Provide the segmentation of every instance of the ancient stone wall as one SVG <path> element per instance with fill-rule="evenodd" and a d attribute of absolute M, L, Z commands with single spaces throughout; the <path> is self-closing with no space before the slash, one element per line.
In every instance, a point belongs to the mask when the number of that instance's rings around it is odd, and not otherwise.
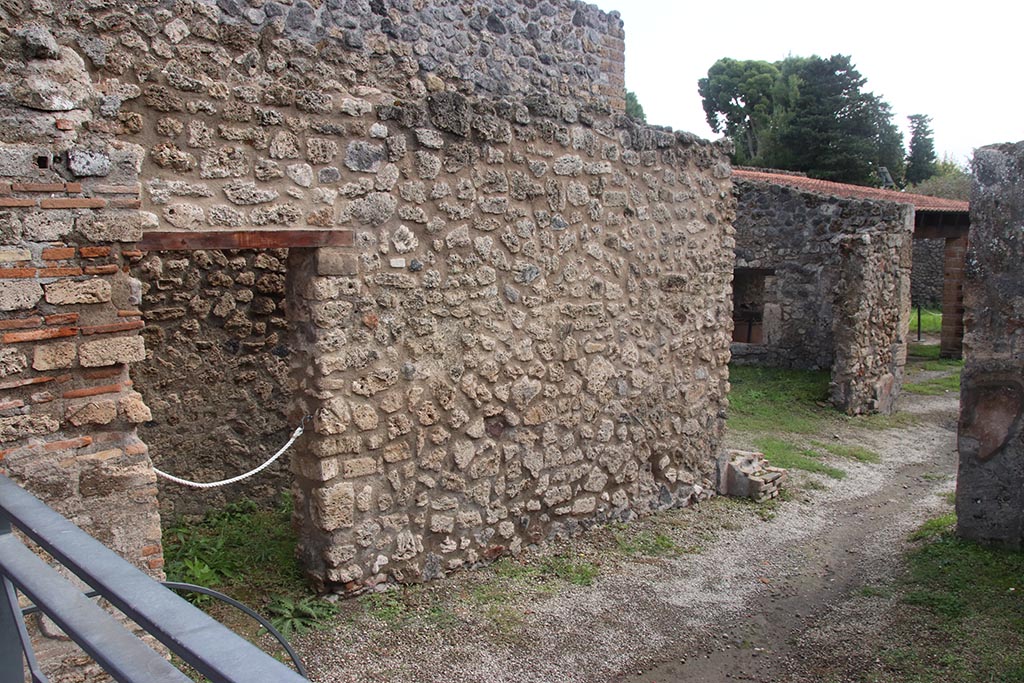
<path fill-rule="evenodd" d="M 906 327 L 909 320 L 912 208 L 904 205 L 829 197 L 780 185 L 737 180 L 736 267 L 768 272 L 763 289 L 763 336 L 761 344 L 733 344 L 733 360 L 779 367 L 832 369 L 832 402 L 851 413 L 889 411 L 899 391 L 905 359 Z"/>
<path fill-rule="evenodd" d="M 213 250 L 150 252 L 133 265 L 132 274 L 142 282 L 142 305 L 147 357 L 131 369 L 135 385 L 152 410 L 152 419 L 139 426 L 139 435 L 149 447 L 153 462 L 162 470 L 201 482 L 219 481 L 246 472 L 264 461 L 286 442 L 295 425 L 287 422 L 293 384 L 290 376 L 291 350 L 287 344 L 284 292 L 287 250 Z M 287 458 L 280 459 L 257 476 L 226 487 L 198 490 L 160 479 L 161 516 L 165 526 L 183 515 L 195 516 L 242 497 L 272 505 L 292 485 Z"/>
<path fill-rule="evenodd" d="M 138 176 L 145 150 L 90 127 L 91 108 L 99 99 L 82 58 L 39 26 L 4 31 L 0 53 L 3 75 L 0 79 L 0 356 L 0 470 L 122 556 L 158 578 L 163 566 L 155 478 L 145 445 L 136 437 L 136 425 L 149 419 L 150 412 L 130 380 L 129 366 L 144 357 L 139 283 L 128 274 L 129 264 L 141 256 L 132 245 L 157 217 L 141 212 Z M 102 680 L 94 663 L 48 621 L 34 636 L 34 648 L 50 680 Z"/>
<path fill-rule="evenodd" d="M 944 272 L 944 257 L 945 239 L 937 238 L 935 239 L 915 239 L 913 243 L 913 265 L 911 281 L 911 298 L 913 307 L 920 306 L 924 308 L 937 309 L 941 308 L 943 296 Z"/>
<path fill-rule="evenodd" d="M 348 219 L 356 229 L 355 248 L 291 249 L 288 301 L 295 305 L 293 349 L 305 349 L 313 361 L 300 368 L 306 411 L 317 418 L 298 465 L 297 499 L 306 562 L 326 585 L 348 591 L 389 578 L 423 580 L 592 523 L 686 502 L 708 486 L 722 432 L 729 338 L 731 256 L 727 235 L 732 214 L 728 169 L 720 149 L 686 136 L 637 127 L 623 119 L 619 129 L 570 125 L 539 117 L 517 124 L 514 110 L 496 120 L 501 136 L 459 125 L 465 136 L 435 127 L 405 130 L 388 108 L 379 108 L 377 125 L 410 141 L 393 158 L 401 180 L 374 202 L 382 220 Z M 440 122 L 488 114 L 459 107 L 433 112 Z M 386 169 L 363 171 L 379 187 Z"/>
<path fill-rule="evenodd" d="M 288 384 L 271 358 L 287 359 L 295 374 L 287 425 L 308 412 L 316 419 L 291 458 L 304 559 L 324 588 L 353 591 L 386 579 L 423 580 L 595 522 L 688 502 L 710 487 L 724 423 L 730 319 L 732 194 L 725 150 L 685 134 L 635 125 L 620 113 L 622 48 L 618 16 L 565 0 L 533 3 L 419 4 L 395 1 L 344 4 L 160 2 L 108 6 L 61 2 L 24 9 L 20 21 L 45 21 L 61 41 L 84 54 L 99 96 L 90 101 L 88 130 L 138 154 L 147 244 L 198 244 L 195 235 L 270 235 L 290 246 L 286 272 L 259 264 L 260 254 L 201 251 L 135 254 L 151 347 L 139 381 L 153 386 L 154 423 L 175 421 L 198 443 L 199 422 L 229 446 L 243 435 L 240 417 L 203 408 L 252 392 L 269 412 Z M 173 381 L 228 384 L 228 352 L 237 344 L 241 381 L 211 398 L 199 389 L 174 388 Z M 286 285 L 285 323 L 271 310 L 263 280 Z M 315 246 L 329 232 L 338 246 Z"/>
<path fill-rule="evenodd" d="M 0 147 L 0 466 L 13 478 L 128 559 L 157 574 L 162 566 L 154 477 L 144 444 L 136 438 L 135 426 L 151 415 L 129 378 L 129 365 L 144 356 L 139 283 L 127 274 L 128 265 L 140 255 L 131 248 L 153 216 L 140 211 L 138 174 L 146 150 L 92 129 L 90 107 L 98 98 L 82 58 L 42 29 L 28 28 L 13 31 L 0 49 L 5 76 L 0 89 L 0 124 L 4 141 Z"/>
<path fill-rule="evenodd" d="M 962 377 L 958 448 L 960 457 L 956 499 L 958 535 L 1017 549 L 1024 547 L 1024 380 L 1024 280 L 1021 276 L 1020 258 L 1024 250 L 1024 142 L 985 147 L 976 151 L 973 164 L 975 183 L 971 198 L 971 223 L 964 292 L 966 334 L 963 339 L 965 366 Z"/>

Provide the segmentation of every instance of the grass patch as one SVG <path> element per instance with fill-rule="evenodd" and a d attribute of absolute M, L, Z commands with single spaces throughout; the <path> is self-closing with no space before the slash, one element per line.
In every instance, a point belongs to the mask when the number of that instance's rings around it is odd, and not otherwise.
<path fill-rule="evenodd" d="M 921 308 L 920 311 L 920 329 L 922 333 L 941 333 L 942 315 L 941 310 Z M 909 331 L 916 335 L 918 328 L 918 309 L 914 307 L 911 311 Z"/>
<path fill-rule="evenodd" d="M 881 462 L 881 456 L 869 449 L 858 445 L 850 445 L 835 443 L 811 442 L 815 447 L 820 448 L 836 456 L 864 463 L 871 463 L 876 464 Z"/>
<path fill-rule="evenodd" d="M 1024 553 L 998 550 L 954 538 L 951 527 L 955 520 L 949 514 L 923 524 L 914 534 L 922 544 L 908 555 L 906 575 L 900 585 L 904 607 L 898 613 L 891 645 L 886 646 L 880 654 L 887 675 L 885 679 L 912 682 L 939 681 L 958 683 L 989 681 L 1024 683 Z"/>
<path fill-rule="evenodd" d="M 771 432 L 812 433 L 820 430 L 824 422 L 836 414 L 828 404 L 829 371 L 793 370 L 730 365 L 731 392 L 729 397 L 730 407 L 728 426 L 732 429 L 755 432 Z"/>
<path fill-rule="evenodd" d="M 835 479 L 841 479 L 846 476 L 846 472 L 821 462 L 819 453 L 810 449 L 797 447 L 789 442 L 774 436 L 767 436 L 755 440 L 755 445 L 765 456 L 771 465 L 788 469 L 800 469 L 810 472 L 822 474 Z"/>
<path fill-rule="evenodd" d="M 955 513 L 948 513 L 936 518 L 930 519 L 924 523 L 910 535 L 911 540 L 930 540 L 947 533 L 951 533 L 956 523 L 956 517 Z"/>
<path fill-rule="evenodd" d="M 912 359 L 927 359 L 938 360 L 940 351 L 939 345 L 908 343 L 908 357 Z"/>
<path fill-rule="evenodd" d="M 874 414 L 858 416 L 850 419 L 856 421 L 857 426 L 872 430 L 876 430 L 903 429 L 918 424 L 921 419 L 919 416 L 906 412 L 898 412 L 890 415 L 886 415 L 878 413 Z"/>
<path fill-rule="evenodd" d="M 266 509 L 249 500 L 228 504 L 223 509 L 208 513 L 199 523 L 174 525 L 164 532 L 163 540 L 168 580 L 198 584 L 217 589 L 251 606 L 263 606 L 276 594 L 298 599 L 310 594 L 301 566 L 295 555 L 296 537 L 290 525 L 292 506 L 290 498 L 285 498 L 277 508 Z"/>
<path fill-rule="evenodd" d="M 636 531 L 620 524 L 613 531 L 613 536 L 617 549 L 622 553 L 628 556 L 642 555 L 647 556 L 659 556 L 677 554 L 682 550 L 669 536 L 661 532 L 653 533 L 649 531 Z"/>
<path fill-rule="evenodd" d="M 959 392 L 960 388 L 960 374 L 958 373 L 953 375 L 933 378 L 911 383 L 904 384 L 903 389 L 910 393 L 921 395 L 942 395 L 949 392 Z"/>
<path fill-rule="evenodd" d="M 297 538 L 291 526 L 292 504 L 290 496 L 285 496 L 275 508 L 262 507 L 250 500 L 238 501 L 206 514 L 201 521 L 187 524 L 179 523 L 163 531 L 163 542 L 167 580 L 195 584 L 218 590 L 261 613 L 287 638 L 330 623 L 338 610 L 336 605 L 318 598 L 309 587 L 295 552 Z M 236 609 L 210 597 L 182 592 L 182 596 L 199 606 L 233 630 L 254 641 L 260 631 L 256 622 Z"/>

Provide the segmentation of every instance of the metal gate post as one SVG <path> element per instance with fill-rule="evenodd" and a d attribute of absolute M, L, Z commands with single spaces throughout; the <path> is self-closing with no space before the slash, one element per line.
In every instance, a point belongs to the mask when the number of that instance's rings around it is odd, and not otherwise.
<path fill-rule="evenodd" d="M 21 629 L 19 628 L 20 610 L 12 591 L 6 590 L 7 582 L 6 577 L 0 576 L 0 633 L 0 681 L 15 683 L 24 683 L 23 646 L 21 640 Z M 4 513 L 0 510 L 0 536 L 12 533 L 10 521 Z"/>

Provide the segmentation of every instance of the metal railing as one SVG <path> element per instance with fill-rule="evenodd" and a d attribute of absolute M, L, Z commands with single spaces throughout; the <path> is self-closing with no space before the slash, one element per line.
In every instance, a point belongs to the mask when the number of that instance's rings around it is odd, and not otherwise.
<path fill-rule="evenodd" d="M 11 529 L 16 528 L 46 552 L 202 676 L 214 683 L 304 683 L 308 680 L 230 630 L 114 553 L 9 479 L 0 474 L 0 577 L 4 593 L 0 597 L 0 682 L 24 682 L 26 664 L 34 683 L 47 683 L 33 653 L 16 593 L 20 592 L 34 603 L 33 610 L 42 611 L 116 681 L 127 683 L 181 683 L 192 680 L 72 584 L 21 542 Z"/>

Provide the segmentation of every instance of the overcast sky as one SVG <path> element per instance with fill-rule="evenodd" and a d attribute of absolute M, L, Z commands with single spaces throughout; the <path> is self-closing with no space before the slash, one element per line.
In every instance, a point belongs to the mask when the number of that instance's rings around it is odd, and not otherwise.
<path fill-rule="evenodd" d="M 600 8 L 621 13 L 626 33 L 626 86 L 636 93 L 649 122 L 692 132 L 707 138 L 719 137 L 707 126 L 696 84 L 718 58 L 780 60 L 791 54 L 799 56 L 847 54 L 867 81 L 866 87 L 892 105 L 895 120 L 909 143 L 908 115 L 922 113 L 931 116 L 937 152 L 967 163 L 975 147 L 1024 139 L 1024 5 L 1018 0 L 971 0 L 954 3 L 946 1 L 864 0 L 854 3 L 823 0 L 595 0 Z"/>

